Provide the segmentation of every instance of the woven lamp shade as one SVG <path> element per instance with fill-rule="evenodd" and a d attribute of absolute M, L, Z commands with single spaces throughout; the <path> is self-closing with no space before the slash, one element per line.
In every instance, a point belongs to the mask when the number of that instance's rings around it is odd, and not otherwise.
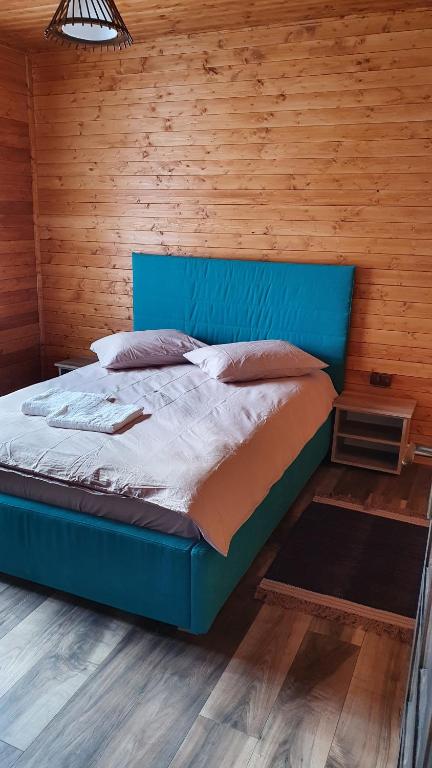
<path fill-rule="evenodd" d="M 59 5 L 49 25 L 45 31 L 45 38 L 53 39 L 64 45 L 71 45 L 95 48 L 96 47 L 121 48 L 131 45 L 133 40 L 113 0 L 61 0 Z"/>

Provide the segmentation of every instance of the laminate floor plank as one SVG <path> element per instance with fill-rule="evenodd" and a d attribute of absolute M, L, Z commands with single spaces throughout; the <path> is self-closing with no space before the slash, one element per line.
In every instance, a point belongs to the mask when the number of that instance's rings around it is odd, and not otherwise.
<path fill-rule="evenodd" d="M 253 751 L 257 743 L 257 739 L 228 726 L 203 717 L 199 716 L 168 768 L 222 768 L 247 768 Z"/>
<path fill-rule="evenodd" d="M 69 613 L 63 616 L 62 625 L 57 629 L 56 644 L 46 642 L 40 646 L 44 655 L 38 654 L 38 659 L 0 699 L 0 738 L 21 750 L 25 750 L 80 687 L 123 637 L 128 628 L 127 624 L 102 613 L 76 606 L 69 606 Z"/>
<path fill-rule="evenodd" d="M 15 765 L 22 753 L 21 751 L 4 742 L 0 741 L 0 764 L 1 768 L 11 768 Z"/>
<path fill-rule="evenodd" d="M 290 669 L 266 724 L 263 733 L 252 755 L 248 768 L 282 768 L 286 766 L 314 768 L 324 768 L 359 652 L 359 647 L 319 633 L 308 631 Z"/>
<path fill-rule="evenodd" d="M 0 593 L 4 591 L 10 584 L 10 582 L 8 581 L 6 581 L 6 577 L 2 576 L 4 577 L 0 578 Z"/>
<path fill-rule="evenodd" d="M 425 516 L 426 511 L 422 503 L 418 509 L 415 500 L 413 505 L 409 503 L 412 489 L 422 483 L 422 475 L 427 479 L 427 485 L 428 489 L 432 480 L 432 472 L 428 473 L 424 468 L 412 463 L 409 467 L 405 467 L 403 472 L 395 478 L 394 484 L 389 476 L 387 480 L 386 496 L 383 500 L 384 508 L 400 514 L 406 514 L 410 516 Z"/>
<path fill-rule="evenodd" d="M 399 745 L 400 716 L 405 693 L 405 683 L 410 651 L 409 645 L 401 643 L 386 636 L 378 636 L 367 632 L 358 660 L 325 768 L 372 768 L 396 768 Z"/>
<path fill-rule="evenodd" d="M 429 492 L 432 480 L 432 468 L 415 464 L 405 467 L 400 476 L 384 474 L 361 468 L 337 467 L 322 467 L 321 472 L 318 477 L 316 487 L 316 495 L 325 499 L 343 501 L 354 503 L 367 510 L 378 510 L 415 517 L 425 518 L 427 514 L 427 508 Z"/>
<path fill-rule="evenodd" d="M 320 467 L 317 474 L 315 489 L 316 496 L 326 496 L 331 495 L 344 470 L 344 467 L 337 465 L 325 464 Z"/>
<path fill-rule="evenodd" d="M 64 629 L 69 632 L 70 626 L 67 622 L 68 617 L 72 610 L 70 605 L 49 597 L 35 610 L 0 640 L 0 697 L 4 696 L 17 682 L 24 675 L 46 654 L 60 643 L 64 634 Z"/>
<path fill-rule="evenodd" d="M 352 627 L 336 621 L 331 621 L 320 617 L 314 616 L 311 621 L 309 629 L 311 631 L 330 636 L 357 646 L 362 646 L 366 632 L 362 628 L 356 627 Z"/>
<path fill-rule="evenodd" d="M 412 487 L 416 485 L 418 478 L 418 469 L 417 465 L 410 465 L 398 476 L 394 477 L 382 474 L 373 491 L 369 499 L 367 507 L 369 509 L 385 510 L 393 513 L 411 516 L 413 514 L 408 502 Z"/>
<path fill-rule="evenodd" d="M 250 736 L 259 737 L 290 666 L 296 654 L 311 621 L 310 616 L 278 607 L 264 604 L 251 628 L 236 652 L 203 708 L 201 714 L 218 722 L 226 724 Z"/>
<path fill-rule="evenodd" d="M 357 487 L 352 495 L 350 500 L 354 501 L 361 504 L 365 510 L 378 510 L 393 511 L 392 495 L 389 491 L 388 477 L 385 473 L 381 473 L 374 479 L 375 472 L 372 470 L 361 470 L 363 474 L 359 478 L 359 487 L 363 487 L 365 474 L 370 478 L 371 484 L 368 484 L 369 493 L 365 500 L 359 493 Z M 355 479 L 355 473 L 351 476 Z"/>
<path fill-rule="evenodd" d="M 19 768 L 39 768 L 43 765 L 54 765 L 58 768 L 109 768 L 123 766 L 130 768 L 162 768 L 168 766 L 193 724 L 228 660 L 225 655 L 178 633 L 168 634 L 169 630 L 158 630 L 156 625 L 149 623 L 148 628 L 136 627 L 121 641 L 108 659 L 71 700 L 24 754 Z"/>
<path fill-rule="evenodd" d="M 128 768 L 167 768 L 196 720 L 204 704 L 226 666 L 229 657 L 219 651 L 216 636 L 213 643 L 208 644 L 208 638 L 200 639 L 177 635 L 169 640 L 166 655 L 162 663 L 152 674 L 138 700 L 112 738 L 92 764 L 90 768 L 116 768 L 125 761 Z"/>
<path fill-rule="evenodd" d="M 64 600 L 59 597 L 49 597 L 36 609 L 11 630 L 7 635 L 0 639 L 0 698 L 5 693 L 44 656 L 59 645 L 67 633 L 71 631 L 81 616 L 98 616 L 99 612 L 94 610 L 91 605 L 84 607 L 68 599 Z M 127 621 L 123 618 L 113 620 L 110 615 L 103 624 L 104 629 L 91 644 L 91 661 L 97 665 L 106 655 L 106 646 L 109 650 L 113 645 L 128 627 Z"/>
<path fill-rule="evenodd" d="M 23 754 L 20 768 L 39 768 L 54 765 L 58 768 L 88 768 L 93 762 L 95 756 L 112 737 L 136 702 L 140 694 L 145 688 L 147 680 L 153 676 L 166 653 L 166 648 L 163 640 L 159 643 L 159 636 L 151 633 L 141 633 L 139 629 L 132 629 L 117 646 L 105 664 L 101 665 L 95 678 L 90 678 L 75 697 L 74 696 Z"/>
<path fill-rule="evenodd" d="M 166 673 L 160 668 L 159 672 L 152 672 L 153 678 L 112 737 L 91 764 L 92 768 L 117 768 L 124 761 L 128 768 L 167 768 L 182 742 L 195 721 L 206 694 L 199 686 L 185 684 L 177 678 Z"/>
<path fill-rule="evenodd" d="M 346 499 L 360 504 L 367 505 L 377 483 L 376 471 L 364 469 L 360 477 L 356 468 L 345 467 L 342 472 L 339 479 L 334 488 L 332 494 L 335 498 L 342 499 Z"/>
<path fill-rule="evenodd" d="M 8 582 L 3 582 L 0 589 L 0 638 L 4 637 L 12 629 L 37 608 L 45 601 L 50 593 L 43 589 L 35 586 L 28 589 L 24 581 L 22 585 Z"/>
<path fill-rule="evenodd" d="M 432 479 L 432 468 L 417 464 L 413 465 L 416 469 L 415 482 L 412 482 L 410 490 L 408 494 L 407 505 L 411 515 L 423 517 L 427 517 L 429 497 Z"/>

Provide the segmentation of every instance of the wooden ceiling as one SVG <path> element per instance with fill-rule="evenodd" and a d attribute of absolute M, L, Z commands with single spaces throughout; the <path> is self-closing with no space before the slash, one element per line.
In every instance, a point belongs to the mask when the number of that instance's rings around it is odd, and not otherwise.
<path fill-rule="evenodd" d="M 165 0 L 118 0 L 117 4 L 136 42 L 143 42 L 171 34 L 186 34 L 196 32 L 238 28 L 249 26 L 292 23 L 320 18 L 372 12 L 416 8 L 429 5 L 428 0 L 341 0 Z M 0 0 L 0 41 L 13 47 L 28 50 L 41 50 L 57 45 L 44 41 L 43 31 L 49 22 L 58 4 L 58 0 Z"/>

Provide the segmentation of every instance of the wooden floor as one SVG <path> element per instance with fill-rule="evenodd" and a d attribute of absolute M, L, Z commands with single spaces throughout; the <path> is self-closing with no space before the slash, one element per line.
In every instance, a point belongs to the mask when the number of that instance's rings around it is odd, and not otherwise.
<path fill-rule="evenodd" d="M 418 522 L 418 518 L 425 520 L 427 513 L 432 474 L 432 467 L 424 466 L 415 463 L 405 467 L 400 476 L 377 472 L 372 470 L 360 470 L 347 466 L 334 464 L 326 467 L 315 477 L 316 487 L 316 496 L 335 501 L 339 501 L 345 505 L 358 507 L 367 512 L 372 510 L 404 519 L 409 518 Z"/>
<path fill-rule="evenodd" d="M 164 626 L 111 611 L 70 597 L 4 578 L 0 585 L 0 768 L 247 768 L 395 768 L 397 756 L 399 720 L 409 659 L 409 647 L 391 639 L 259 603 L 253 598 L 255 587 L 274 556 L 289 521 L 281 526 L 228 602 L 208 636 L 196 638 Z M 411 514 L 423 514 L 426 478 L 419 494 L 417 470 L 399 481 L 392 478 L 385 487 L 384 475 L 335 467 L 320 469 L 289 517 L 292 521 L 317 490 L 332 492 L 338 482 L 347 494 L 358 495 L 365 483 L 381 490 L 381 505 L 393 505 L 407 496 Z"/>

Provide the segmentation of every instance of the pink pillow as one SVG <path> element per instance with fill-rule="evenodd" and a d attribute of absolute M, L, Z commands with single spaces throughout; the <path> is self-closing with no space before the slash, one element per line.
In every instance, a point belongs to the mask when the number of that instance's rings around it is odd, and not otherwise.
<path fill-rule="evenodd" d="M 301 376 L 316 370 L 326 368 L 327 364 L 289 343 L 281 340 L 262 340 L 260 341 L 245 342 L 208 346 L 185 353 L 184 357 L 199 367 L 212 378 L 225 382 L 235 382 Z"/>
<path fill-rule="evenodd" d="M 185 362 L 183 355 L 187 352 L 205 346 L 202 342 L 179 331 L 162 329 L 164 330 L 151 330 L 116 333 L 102 338 L 93 342 L 90 348 L 98 357 L 100 364 L 104 367 L 110 369 L 123 369 L 176 364 Z"/>

